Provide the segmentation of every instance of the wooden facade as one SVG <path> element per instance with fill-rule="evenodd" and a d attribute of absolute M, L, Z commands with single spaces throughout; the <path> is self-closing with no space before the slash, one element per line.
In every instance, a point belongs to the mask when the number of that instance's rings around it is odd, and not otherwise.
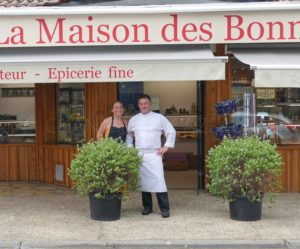
<path fill-rule="evenodd" d="M 51 184 L 56 184 L 71 187 L 71 182 L 67 174 L 70 163 L 76 152 L 76 146 L 72 145 L 68 145 L 56 144 L 56 84 L 36 84 L 36 95 L 35 99 L 36 105 L 36 144 L 4 144 L 0 145 L 0 180 L 13 181 L 19 181 L 23 180 L 32 181 L 39 181 Z M 110 115 L 111 103 L 117 99 L 117 88 L 115 83 L 102 83 L 100 84 L 86 84 L 85 90 L 86 94 L 86 139 L 96 138 L 96 133 L 101 121 L 106 117 Z M 55 164 L 64 165 L 64 174 L 63 181 L 55 181 Z"/>
<path fill-rule="evenodd" d="M 220 81 L 211 81 L 205 82 L 205 96 L 206 96 L 204 108 L 205 120 L 205 125 L 204 129 L 205 137 L 204 145 L 205 155 L 207 155 L 210 148 L 219 143 L 219 141 L 212 132 L 212 128 L 213 128 L 225 122 L 224 121 L 223 118 L 217 115 L 215 108 L 215 103 L 230 98 L 231 94 L 231 61 L 229 58 L 226 68 L 226 80 Z M 224 45 L 217 46 L 216 56 L 223 56 L 225 53 L 225 49 Z M 208 170 L 205 165 L 205 182 L 208 183 Z"/>
<path fill-rule="evenodd" d="M 282 181 L 283 188 L 282 192 L 300 192 L 300 145 L 281 145 L 283 146 L 278 146 L 278 151 L 281 153 L 284 165 L 283 166 L 283 170 L 281 179 Z"/>
<path fill-rule="evenodd" d="M 218 143 L 218 141 L 211 131 L 212 128 L 217 126 L 223 123 L 222 117 L 216 113 L 215 108 L 215 103 L 230 98 L 231 94 L 231 61 L 229 58 L 226 68 L 226 80 L 222 81 L 211 81 L 205 82 L 205 97 L 206 95 L 204 108 L 205 120 L 205 126 L 204 130 L 205 134 L 205 155 L 210 148 Z M 217 46 L 218 50 L 216 52 L 216 56 L 224 56 L 224 45 Z"/>
<path fill-rule="evenodd" d="M 7 180 L 5 181 L 14 180 L 19 180 L 34 181 L 38 180 L 37 176 L 38 172 L 37 159 L 36 149 L 34 144 L 6 144 L 4 145 L 0 145 L 0 180 Z"/>
<path fill-rule="evenodd" d="M 70 187 L 72 184 L 67 174 L 70 163 L 76 151 L 76 146 L 59 144 L 56 144 L 56 84 L 36 84 L 36 144 L 4 144 L 0 145 L 0 180 L 11 181 L 27 180 L 30 181 L 37 181 Z M 110 115 L 111 104 L 117 99 L 117 87 L 115 83 L 90 83 L 85 85 L 86 97 L 86 139 L 96 138 L 96 133 L 101 121 L 106 117 Z M 223 122 L 222 118 L 217 115 L 215 111 L 214 104 L 218 101 L 230 98 L 231 92 L 231 59 L 227 66 L 227 73 L 226 80 L 205 82 L 205 135 L 205 154 L 214 145 L 218 142 L 211 132 L 211 128 L 215 127 Z M 300 145 L 287 145 L 278 147 L 279 151 L 282 155 L 284 163 L 282 177 L 283 186 L 283 191 L 288 192 L 300 192 Z M 55 164 L 63 165 L 63 181 L 55 181 Z M 223 47 L 218 45 L 217 55 L 222 55 L 223 51 Z"/>

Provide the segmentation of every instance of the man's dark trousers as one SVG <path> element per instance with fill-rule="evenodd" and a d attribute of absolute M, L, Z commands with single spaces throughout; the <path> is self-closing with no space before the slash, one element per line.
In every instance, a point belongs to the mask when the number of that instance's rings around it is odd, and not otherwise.
<path fill-rule="evenodd" d="M 162 192 L 160 193 L 156 193 L 157 198 L 159 207 L 161 211 L 169 211 L 169 207 L 168 192 Z M 153 207 L 152 202 L 152 197 L 151 192 L 142 192 L 142 199 L 144 210 L 151 210 L 151 212 Z"/>

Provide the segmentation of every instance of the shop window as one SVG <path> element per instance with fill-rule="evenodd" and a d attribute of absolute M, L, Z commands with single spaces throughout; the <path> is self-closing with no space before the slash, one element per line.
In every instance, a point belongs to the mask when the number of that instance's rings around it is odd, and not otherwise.
<path fill-rule="evenodd" d="M 0 84 L 1 95 L 0 96 L 0 144 L 31 143 L 35 143 L 35 99 L 34 95 L 35 91 L 34 84 L 24 84 L 20 85 L 15 84 L 12 88 L 12 84 Z"/>
<path fill-rule="evenodd" d="M 144 83 L 142 82 L 120 82 L 118 85 L 118 99 L 124 104 L 125 110 L 125 115 L 129 117 L 137 113 L 138 113 L 138 108 L 137 101 L 140 96 L 144 93 Z"/>
<path fill-rule="evenodd" d="M 284 144 L 296 144 L 300 143 L 300 89 L 296 88 L 269 88 L 265 89 L 256 89 L 257 103 L 257 128 L 260 135 L 276 141 L 277 143 Z"/>
<path fill-rule="evenodd" d="M 232 95 L 238 104 L 237 111 L 232 116 L 232 121 L 236 124 L 241 124 L 244 128 L 244 135 L 256 135 L 263 139 L 268 139 L 275 143 L 282 144 L 300 144 L 300 89 L 296 88 L 255 88 L 251 87 L 251 82 L 253 79 L 253 72 L 245 65 L 234 60 L 233 59 L 232 84 Z"/>
<path fill-rule="evenodd" d="M 76 144 L 85 143 L 85 93 L 83 84 L 73 84 L 67 83 L 65 84 L 59 84 L 57 87 L 57 143 Z"/>

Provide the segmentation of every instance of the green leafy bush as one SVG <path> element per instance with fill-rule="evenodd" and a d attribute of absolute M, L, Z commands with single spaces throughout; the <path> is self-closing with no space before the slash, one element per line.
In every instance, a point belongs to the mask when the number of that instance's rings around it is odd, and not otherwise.
<path fill-rule="evenodd" d="M 141 163 L 141 158 L 138 154 L 138 152 L 134 147 L 129 148 L 126 144 L 114 139 L 104 139 L 100 141 L 91 141 L 78 148 L 78 152 L 75 156 L 71 163 L 71 167 L 69 171 L 69 175 L 73 181 L 78 192 L 81 196 L 85 196 L 93 192 L 98 199 L 105 195 L 114 193 L 123 192 L 127 193 L 127 189 L 132 190 L 136 190 L 139 186 L 139 170 Z"/>
<path fill-rule="evenodd" d="M 280 155 L 276 150 L 276 145 L 269 144 L 269 141 L 262 141 L 255 137 L 245 137 L 237 140 L 227 139 L 223 140 L 222 143 L 216 146 L 210 150 L 207 158 L 207 162 L 209 170 L 209 177 L 211 182 L 208 186 L 211 193 L 215 196 L 221 197 L 232 202 L 237 197 L 246 197 L 252 201 L 261 201 L 263 194 L 268 192 L 271 202 L 281 185 L 279 178 L 281 171 L 282 160 Z"/>

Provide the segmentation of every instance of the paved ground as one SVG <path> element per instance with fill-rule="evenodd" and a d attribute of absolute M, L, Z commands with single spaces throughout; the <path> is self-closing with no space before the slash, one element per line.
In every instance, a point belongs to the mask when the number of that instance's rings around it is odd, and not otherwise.
<path fill-rule="evenodd" d="M 148 216 L 141 216 L 140 193 L 133 193 L 128 200 L 122 202 L 122 214 L 120 220 L 109 222 L 94 221 L 90 219 L 88 202 L 87 198 L 78 197 L 72 190 L 40 184 L 28 183 L 12 183 L 0 182 L 0 248 L 125 248 L 150 248 L 259 248 L 300 248 L 300 194 L 280 194 L 278 201 L 271 206 L 265 202 L 263 206 L 263 216 L 261 221 L 251 222 L 241 222 L 230 220 L 228 212 L 228 205 L 221 200 L 215 198 L 206 193 L 197 194 L 194 190 L 170 190 L 171 217 L 167 219 L 161 218 L 155 201 L 154 213 Z"/>
<path fill-rule="evenodd" d="M 211 240 L 209 241 L 204 240 L 200 241 L 191 241 L 184 244 L 182 241 L 174 241 L 163 244 L 161 241 L 154 242 L 152 241 L 147 242 L 141 241 L 137 243 L 133 241 L 121 242 L 112 241 L 108 242 L 100 241 L 59 241 L 55 242 L 51 241 L 41 241 L 43 242 L 35 241 L 36 242 L 28 241 L 9 241 L 0 242 L 0 248 L 29 249 L 47 248 L 64 249 L 133 249 L 214 249 L 220 248 L 225 249 L 275 249 L 273 248 L 282 249 L 299 249 L 299 240 L 297 243 L 293 243 L 278 241 L 233 241 L 229 242 L 224 240 L 225 241 L 217 241 Z"/>

